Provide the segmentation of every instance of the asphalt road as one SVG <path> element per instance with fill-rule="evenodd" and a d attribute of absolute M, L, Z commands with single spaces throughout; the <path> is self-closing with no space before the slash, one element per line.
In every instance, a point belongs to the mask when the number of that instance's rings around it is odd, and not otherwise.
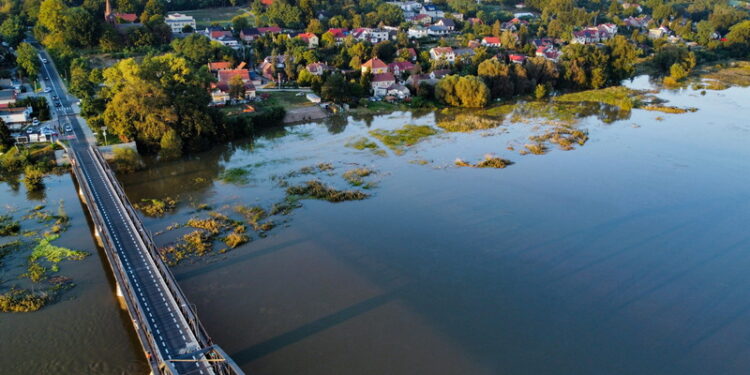
<path fill-rule="evenodd" d="M 73 110 L 71 104 L 74 98 L 68 97 L 63 89 L 63 82 L 45 51 L 36 45 L 42 57 L 50 61 L 42 66 L 42 74 L 51 78 L 46 84 L 52 88 L 51 94 L 57 95 L 62 103 L 60 116 L 61 126 L 71 125 L 76 138 L 71 140 L 70 145 L 83 172 L 96 201 L 96 206 L 106 223 L 106 229 L 116 247 L 115 251 L 120 260 L 143 311 L 148 315 L 148 322 L 138 322 L 138 324 L 148 324 L 162 357 L 168 359 L 174 358 L 198 349 L 198 343 L 163 281 L 146 249 L 137 239 L 136 230 L 118 202 L 113 189 L 109 187 L 105 173 L 97 166 L 97 162 L 89 152 L 89 144 Z M 179 362 L 174 365 L 182 373 L 209 374 L 204 365 L 193 362 Z"/>

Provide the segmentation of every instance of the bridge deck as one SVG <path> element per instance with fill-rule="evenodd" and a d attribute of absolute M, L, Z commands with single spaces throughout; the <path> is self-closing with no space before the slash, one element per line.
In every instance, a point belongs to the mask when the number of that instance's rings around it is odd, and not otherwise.
<path fill-rule="evenodd" d="M 97 226 L 97 233 L 101 238 L 108 259 L 154 374 L 226 374 L 245 375 L 235 363 L 217 346 L 213 345 L 168 268 L 159 257 L 150 234 L 144 229 L 140 219 L 133 209 L 118 182 L 99 152 L 88 143 L 51 59 L 43 50 L 39 55 L 48 59 L 50 64 L 43 64 L 43 71 L 49 79 L 47 85 L 58 98 L 62 105 L 58 112 L 61 127 L 65 124 L 71 125 L 75 137 L 71 141 L 68 153 L 88 208 Z"/>

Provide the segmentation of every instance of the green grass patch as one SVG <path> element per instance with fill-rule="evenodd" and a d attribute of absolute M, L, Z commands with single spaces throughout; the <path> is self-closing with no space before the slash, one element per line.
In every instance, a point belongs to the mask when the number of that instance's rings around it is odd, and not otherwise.
<path fill-rule="evenodd" d="M 355 186 L 361 186 L 365 183 L 364 178 L 371 175 L 375 172 L 368 168 L 354 168 L 356 169 L 349 170 L 343 173 L 343 177 L 350 185 Z"/>
<path fill-rule="evenodd" d="M 233 184 L 243 185 L 248 183 L 249 179 L 250 171 L 245 168 L 231 168 L 224 171 L 219 177 L 223 182 Z"/>
<path fill-rule="evenodd" d="M 460 114 L 456 116 L 453 120 L 447 121 L 442 121 L 437 123 L 437 126 L 449 132 L 469 132 L 477 130 L 485 130 L 495 128 L 501 125 L 503 122 L 476 116 Z"/>
<path fill-rule="evenodd" d="M 386 156 L 385 150 L 381 149 L 377 144 L 366 137 L 361 137 L 346 144 L 345 146 L 359 150 L 369 150 L 373 153 L 379 156 Z"/>
<path fill-rule="evenodd" d="M 650 111 L 654 111 L 673 114 L 681 114 L 689 112 L 695 112 L 699 109 L 693 107 L 687 108 L 682 108 L 673 106 L 651 105 L 647 105 L 639 108 Z"/>
<path fill-rule="evenodd" d="M 177 12 L 194 17 L 196 21 L 196 26 L 199 28 L 203 28 L 209 26 L 213 23 L 217 23 L 222 25 L 226 25 L 231 23 L 232 18 L 239 15 L 244 15 L 248 16 L 251 24 L 254 24 L 254 18 L 247 8 L 239 7 L 219 7 L 215 8 L 207 8 L 191 10 L 182 10 Z"/>
<path fill-rule="evenodd" d="M 513 164 L 513 162 L 509 160 L 497 157 L 490 155 L 486 155 L 484 159 L 477 163 L 469 163 L 459 159 L 455 160 L 455 165 L 462 167 L 485 168 L 490 168 L 503 169 L 508 166 Z"/>
<path fill-rule="evenodd" d="M 562 95 L 554 98 L 553 100 L 559 102 L 589 102 L 606 104 L 618 107 L 622 110 L 631 110 L 636 104 L 632 98 L 637 92 L 622 86 L 615 86 L 602 89 L 584 91 Z"/>
<path fill-rule="evenodd" d="M 0 237 L 19 235 L 21 228 L 20 222 L 14 220 L 11 216 L 7 215 L 2 215 L 0 218 Z"/>
<path fill-rule="evenodd" d="M 175 209 L 178 201 L 169 197 L 167 197 L 163 199 L 142 199 L 141 202 L 134 203 L 134 207 L 139 210 L 145 215 L 151 217 L 163 217 L 166 213 Z"/>
<path fill-rule="evenodd" d="M 371 135 L 379 140 L 398 154 L 403 154 L 406 147 L 410 147 L 423 140 L 431 136 L 438 134 L 438 130 L 430 126 L 424 125 L 413 125 L 409 124 L 400 129 L 392 130 L 378 129 L 369 131 Z"/>

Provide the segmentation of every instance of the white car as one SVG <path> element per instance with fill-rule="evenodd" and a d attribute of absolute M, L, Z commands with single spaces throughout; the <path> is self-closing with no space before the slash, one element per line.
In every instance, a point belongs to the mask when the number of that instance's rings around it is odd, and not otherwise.
<path fill-rule="evenodd" d="M 44 89 L 44 92 L 47 93 L 51 92 L 53 90 L 49 87 L 48 87 Z"/>
<path fill-rule="evenodd" d="M 32 125 L 35 126 L 39 125 L 40 121 L 38 119 L 34 118 L 32 122 Z"/>
<path fill-rule="evenodd" d="M 48 63 L 48 60 L 44 58 L 42 58 L 42 62 L 45 64 Z"/>

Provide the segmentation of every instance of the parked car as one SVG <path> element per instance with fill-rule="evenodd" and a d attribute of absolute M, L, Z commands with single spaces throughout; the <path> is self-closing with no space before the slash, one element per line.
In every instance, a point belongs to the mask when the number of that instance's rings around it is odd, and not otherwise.
<path fill-rule="evenodd" d="M 32 123 L 33 126 L 35 126 L 39 125 L 40 121 L 36 118 L 33 118 Z"/>
<path fill-rule="evenodd" d="M 73 131 L 72 126 L 68 125 L 67 124 L 64 128 L 64 131 L 67 132 L 71 132 Z"/>
<path fill-rule="evenodd" d="M 44 92 L 47 93 L 51 92 L 53 90 L 49 87 L 48 87 L 46 88 L 45 88 Z"/>

